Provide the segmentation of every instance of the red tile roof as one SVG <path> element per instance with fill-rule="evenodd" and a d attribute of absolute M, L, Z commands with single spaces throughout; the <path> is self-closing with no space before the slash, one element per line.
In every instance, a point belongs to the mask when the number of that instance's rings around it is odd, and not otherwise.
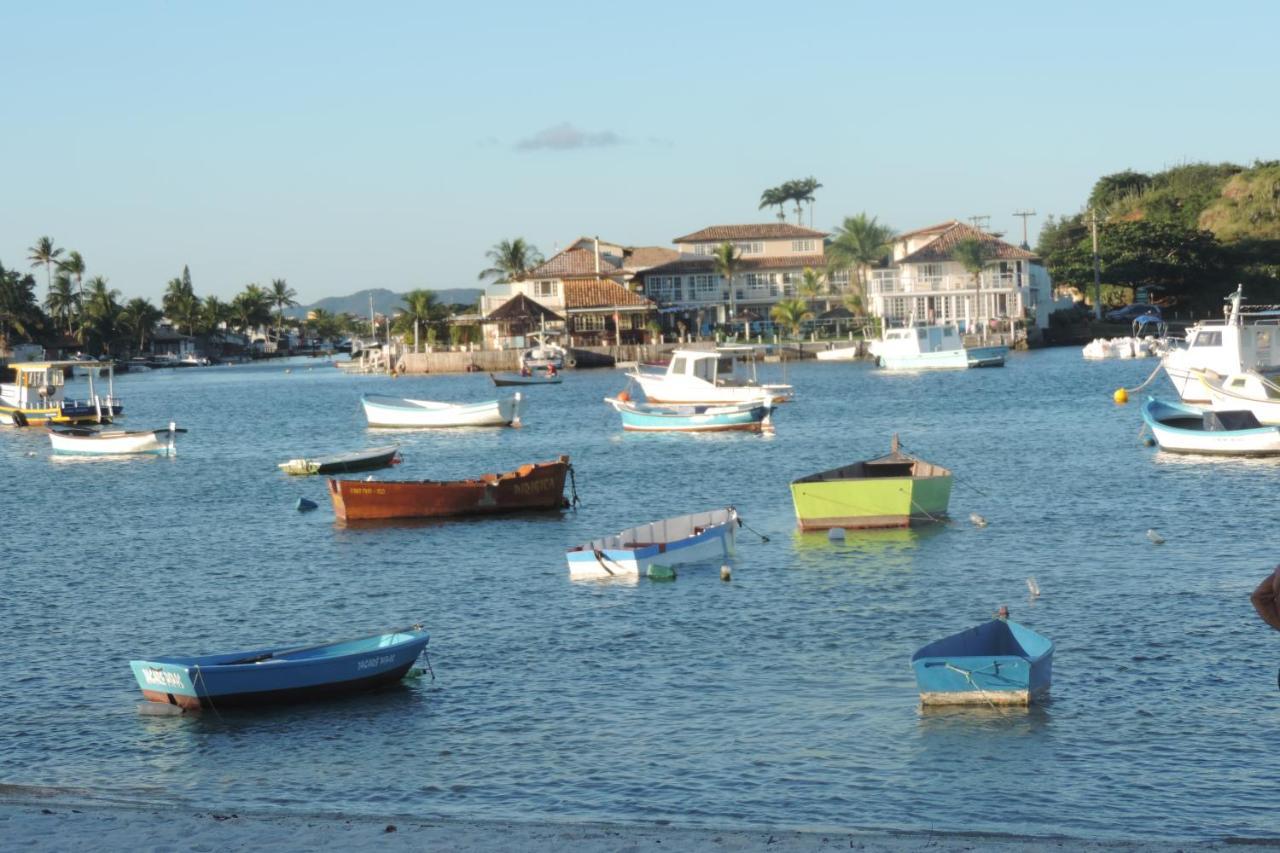
<path fill-rule="evenodd" d="M 507 322 L 525 321 L 534 322 L 542 319 L 561 320 L 565 318 L 522 293 L 518 293 L 491 312 L 484 320 L 490 321 Z"/>
<path fill-rule="evenodd" d="M 931 262 L 944 262 L 952 259 L 952 251 L 957 244 L 966 239 L 976 239 L 986 245 L 989 260 L 1030 260 L 1038 258 L 1034 253 L 1005 242 L 970 225 L 954 220 L 939 236 L 912 253 L 898 260 L 895 264 Z"/>
<path fill-rule="evenodd" d="M 960 224 L 958 220 L 953 219 L 945 222 L 930 226 L 895 235 L 893 239 L 896 241 L 931 233 L 939 233 L 955 225 Z"/>
<path fill-rule="evenodd" d="M 570 249 L 557 254 L 529 272 L 526 278 L 554 278 L 567 276 L 596 275 L 600 273 L 610 273 L 619 271 L 619 267 L 601 254 L 599 267 L 597 271 L 594 251 L 585 249 Z"/>
<path fill-rule="evenodd" d="M 751 258 L 740 258 L 738 272 L 748 272 L 762 270 L 779 270 L 811 268 L 821 270 L 826 268 L 827 258 L 822 255 L 786 255 Z M 640 276 L 716 272 L 715 260 L 709 256 L 683 254 L 680 258 L 672 262 L 648 269 L 640 273 Z"/>
<path fill-rule="evenodd" d="M 675 250 L 664 247 L 657 247 L 646 246 L 642 247 L 627 247 L 626 256 L 623 263 L 624 268 L 630 270 L 642 270 L 679 259 L 679 253 Z"/>
<path fill-rule="evenodd" d="M 596 278 L 594 279 L 572 279 L 564 281 L 564 298 L 566 310 L 602 309 L 625 308 L 653 308 L 655 303 L 608 278 Z"/>
<path fill-rule="evenodd" d="M 820 239 L 826 237 L 827 233 L 784 223 L 776 223 L 737 225 L 717 225 L 674 239 L 674 243 L 768 239 Z"/>

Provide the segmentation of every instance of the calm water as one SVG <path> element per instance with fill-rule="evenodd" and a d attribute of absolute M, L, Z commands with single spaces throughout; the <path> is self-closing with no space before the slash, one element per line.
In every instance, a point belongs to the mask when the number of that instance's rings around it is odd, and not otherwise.
<path fill-rule="evenodd" d="M 286 478 L 274 464 L 297 455 L 386 443 L 366 430 L 357 397 L 364 390 L 465 401 L 495 396 L 484 375 L 415 378 L 351 377 L 306 362 L 121 376 L 129 426 L 187 426 L 177 459 L 52 460 L 40 431 L 0 432 L 6 560 L 0 626 L 0 783 L 67 786 L 103 796 L 227 807 L 742 826 L 865 827 L 1171 837 L 1275 834 L 1280 771 L 1274 762 L 1280 639 L 1252 614 L 1247 594 L 1277 558 L 1268 539 L 1276 517 L 1276 462 L 1182 461 L 1139 446 L 1137 406 L 1112 406 L 1109 391 L 1144 379 L 1154 362 L 1084 363 L 1076 348 L 1016 356 L 1004 370 L 893 376 L 859 365 L 806 364 L 787 370 L 799 398 L 776 416 L 777 436 L 625 436 L 601 397 L 625 386 L 618 371 L 572 372 L 561 387 L 532 388 L 524 430 L 398 433 L 406 463 L 381 477 L 455 477 L 571 454 L 584 504 L 565 515 L 352 530 L 335 526 L 322 478 Z M 370 697 L 256 713 L 157 718 L 138 716 L 130 657 L 340 638 L 420 620 L 430 628 L 434 675 Z M 796 532 L 787 483 L 797 476 L 883 452 L 896 429 L 908 449 L 957 472 L 948 527 L 851 535 L 843 545 Z M 1052 703 L 1030 711 L 921 713 L 908 658 L 919 645 L 985 619 L 1000 604 L 1057 642 Z M 571 584 L 562 558 L 564 547 L 635 523 L 732 502 L 769 543 L 743 530 L 731 584 L 711 566 L 683 570 L 677 583 Z M 299 495 L 322 504 L 310 515 L 293 511 Z M 1025 579 L 1035 576 L 1043 595 L 1029 602 Z M 1157 548 L 1143 536 L 1153 526 L 1169 539 Z M 971 511 L 991 520 L 984 530 L 967 523 Z"/>

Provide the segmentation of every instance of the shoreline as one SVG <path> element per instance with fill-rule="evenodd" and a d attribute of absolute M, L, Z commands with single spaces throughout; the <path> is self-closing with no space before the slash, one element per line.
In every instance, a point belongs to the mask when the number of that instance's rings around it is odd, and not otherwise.
<path fill-rule="evenodd" d="M 1206 851 L 1239 846 L 1280 847 L 1280 838 L 1224 838 L 1217 840 L 1096 840 L 1063 836 L 997 835 L 961 832 L 691 828 L 654 824 L 496 820 L 350 814 L 199 809 L 193 806 L 111 802 L 65 798 L 66 790 L 0 785 L 0 833 L 14 849 L 55 851 L 83 845 L 96 850 L 154 849 L 245 850 L 267 847 L 280 851 L 346 850 L 370 845 L 389 852 L 440 849 L 459 851 L 517 850 L 539 853 L 570 849 L 587 852 L 665 850 L 741 853 L 748 851 L 787 853 L 852 849 L 888 853 L 922 850 L 939 851 L 997 850 L 1006 853 L 1029 853 L 1046 849 L 1151 853 L 1170 850 Z"/>

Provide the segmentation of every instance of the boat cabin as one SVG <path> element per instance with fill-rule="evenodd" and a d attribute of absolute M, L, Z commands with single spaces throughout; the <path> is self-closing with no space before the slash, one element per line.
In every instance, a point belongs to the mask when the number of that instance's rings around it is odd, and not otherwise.
<path fill-rule="evenodd" d="M 887 329 L 884 334 L 884 342 L 893 342 L 890 347 L 901 352 L 913 352 L 922 353 L 958 350 L 963 348 L 963 342 L 958 327 L 953 324 L 913 326 L 899 329 Z"/>
<path fill-rule="evenodd" d="M 8 365 L 15 372 L 14 382 L 0 384 L 0 413 L 19 423 L 68 423 L 107 422 L 121 410 L 120 402 L 114 397 L 113 364 L 66 360 L 62 361 L 24 362 Z M 83 371 L 88 379 L 88 393 L 84 400 L 65 400 L 65 387 L 67 372 L 73 368 Z M 94 379 L 102 373 L 107 375 L 107 390 L 105 395 L 99 394 Z"/>
<path fill-rule="evenodd" d="M 666 369 L 666 377 L 687 377 L 699 379 L 710 384 L 724 386 L 742 386 L 755 384 L 755 377 L 739 376 L 735 368 L 739 360 L 750 357 L 754 352 L 753 348 L 742 347 L 738 348 L 724 348 L 714 351 L 692 350 L 675 350 Z"/>

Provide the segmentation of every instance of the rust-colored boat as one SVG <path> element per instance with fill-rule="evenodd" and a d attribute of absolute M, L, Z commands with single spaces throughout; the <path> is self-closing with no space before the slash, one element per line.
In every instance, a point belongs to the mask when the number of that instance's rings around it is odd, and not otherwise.
<path fill-rule="evenodd" d="M 403 518 L 425 518 L 561 508 L 565 503 L 563 494 L 566 477 L 570 470 L 569 456 L 560 456 L 557 460 L 523 465 L 516 470 L 500 474 L 484 474 L 475 479 L 452 481 L 391 481 L 329 480 L 329 491 L 338 521 L 356 521 Z"/>

